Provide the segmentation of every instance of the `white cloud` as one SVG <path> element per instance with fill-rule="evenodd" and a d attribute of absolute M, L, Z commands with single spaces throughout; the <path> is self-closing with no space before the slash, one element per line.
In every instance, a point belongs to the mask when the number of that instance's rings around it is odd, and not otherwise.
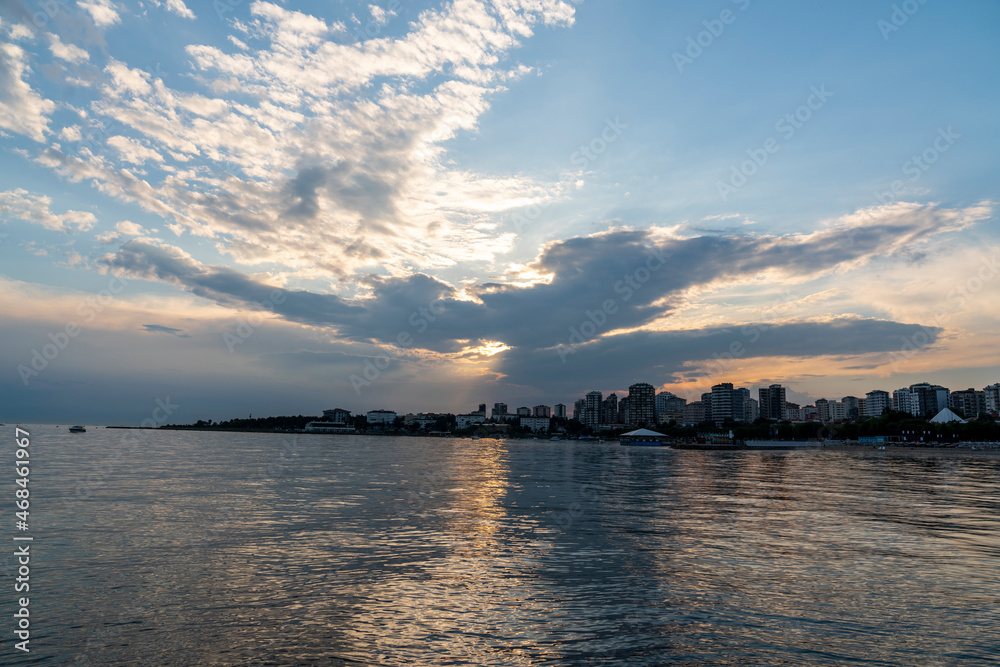
<path fill-rule="evenodd" d="M 122 221 L 117 223 L 115 228 L 118 233 L 127 236 L 141 236 L 146 233 L 142 226 L 130 221 Z"/>
<path fill-rule="evenodd" d="M 137 165 L 144 164 L 148 159 L 157 162 L 163 162 L 164 158 L 157 152 L 143 145 L 136 140 L 121 136 L 112 136 L 107 139 L 107 144 L 117 151 L 122 160 Z"/>
<path fill-rule="evenodd" d="M 195 19 L 195 15 L 185 4 L 183 0 L 166 0 L 166 6 L 168 10 L 184 18 Z"/>
<path fill-rule="evenodd" d="M 70 44 L 64 44 L 58 35 L 50 34 L 48 35 L 50 42 L 50 50 L 55 57 L 70 63 L 84 62 L 89 60 L 89 54 L 83 48 Z"/>
<path fill-rule="evenodd" d="M 109 0 L 78 0 L 78 6 L 87 11 L 93 19 L 95 24 L 100 28 L 106 28 L 121 21 L 117 8 L 114 3 Z"/>
<path fill-rule="evenodd" d="M 10 191 L 0 192 L 0 216 L 26 221 L 54 231 L 70 231 L 75 228 L 81 231 L 87 231 L 93 227 L 97 220 L 93 213 L 69 210 L 62 214 L 53 214 L 50 209 L 52 202 L 49 196 L 33 194 L 21 188 Z"/>
<path fill-rule="evenodd" d="M 445 267 L 468 261 L 489 262 L 513 247 L 514 235 L 498 227 L 498 216 L 509 210 L 561 197 L 571 185 L 539 183 L 523 176 L 483 175 L 457 168 L 448 161 L 444 143 L 475 128 L 497 92 L 530 69 L 503 60 L 535 24 L 570 24 L 573 8 L 561 0 L 488 3 L 475 0 L 455 0 L 420 15 L 404 36 L 349 44 L 336 40 L 344 26 L 267 2 L 252 2 L 250 21 L 234 25 L 254 41 L 230 40 L 240 51 L 229 54 L 211 45 L 186 48 L 196 67 L 197 92 L 175 90 L 154 75 L 113 59 L 106 68 L 107 79 L 89 110 L 92 120 L 116 128 L 106 145 L 114 151 L 81 150 L 71 157 L 53 145 L 37 159 L 74 181 L 93 181 L 101 191 L 138 204 L 164 218 L 172 231 L 184 230 L 211 239 L 235 260 L 250 264 L 274 263 L 309 277 L 341 278 L 375 269 L 401 275 L 415 268 Z M 158 168 L 137 178 L 128 166 L 152 163 Z"/>
<path fill-rule="evenodd" d="M 48 129 L 49 119 L 46 117 L 56 109 L 55 103 L 40 96 L 24 80 L 25 75 L 30 71 L 27 65 L 27 54 L 19 46 L 8 43 L 0 43 L 0 129 L 7 129 L 27 136 L 37 141 L 43 141 Z"/>

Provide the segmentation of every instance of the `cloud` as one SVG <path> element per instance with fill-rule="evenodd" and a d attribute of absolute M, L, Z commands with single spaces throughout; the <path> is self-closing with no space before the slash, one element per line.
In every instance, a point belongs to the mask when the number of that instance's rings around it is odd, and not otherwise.
<path fill-rule="evenodd" d="M 78 6 L 88 12 L 96 25 L 100 28 L 105 28 L 120 22 L 120 18 L 116 5 L 109 0 L 78 0 Z"/>
<path fill-rule="evenodd" d="M 27 136 L 39 142 L 44 141 L 49 122 L 48 116 L 55 110 L 56 104 L 38 95 L 23 78 L 30 71 L 27 65 L 27 53 L 17 45 L 0 42 L 0 129 L 7 129 Z"/>
<path fill-rule="evenodd" d="M 267 2 L 251 2 L 248 19 L 232 23 L 241 36 L 232 54 L 210 45 L 192 45 L 185 49 L 195 69 L 192 86 L 173 90 L 161 77 L 112 59 L 104 70 L 105 80 L 86 112 L 90 122 L 115 128 L 107 144 L 70 154 L 50 145 L 36 160 L 75 181 L 86 181 L 122 200 L 138 203 L 176 229 L 214 239 L 219 249 L 243 264 L 280 265 L 305 277 L 344 279 L 376 270 L 395 275 L 444 268 L 471 261 L 493 261 L 512 248 L 516 236 L 500 227 L 497 220 L 504 211 L 561 198 L 572 186 L 567 182 L 543 183 L 521 175 L 485 175 L 458 168 L 448 160 L 445 144 L 464 132 L 474 132 L 491 99 L 530 69 L 507 59 L 536 26 L 570 26 L 575 9 L 565 0 L 454 1 L 421 13 L 398 38 L 381 37 L 345 44 L 345 26 Z M 144 167 L 140 179 L 131 170 L 135 164 Z M 91 2 L 88 11 L 112 4 Z"/>
<path fill-rule="evenodd" d="M 74 230 L 86 231 L 92 228 L 97 221 L 96 216 L 89 212 L 69 210 L 61 214 L 52 213 L 50 209 L 52 202 L 51 198 L 45 195 L 37 195 L 20 188 L 10 191 L 0 192 L 0 215 L 39 225 L 49 230 L 66 232 Z"/>
<path fill-rule="evenodd" d="M 192 19 L 196 18 L 195 14 L 186 6 L 183 0 L 166 0 L 166 6 L 168 10 L 184 18 Z"/>
<path fill-rule="evenodd" d="M 180 329 L 154 324 L 143 324 L 142 327 L 146 332 L 155 333 L 163 333 L 181 338 L 190 338 L 190 335 L 186 334 Z"/>
<path fill-rule="evenodd" d="M 64 44 L 58 35 L 49 33 L 48 37 L 50 41 L 50 49 L 54 57 L 70 63 L 77 63 L 89 60 L 89 55 L 85 49 L 71 44 Z"/>
<path fill-rule="evenodd" d="M 832 273 L 892 252 L 903 244 L 911 245 L 988 213 L 988 207 L 975 212 L 926 207 L 906 207 L 871 213 L 863 226 L 853 224 L 853 217 L 812 234 L 776 236 L 749 235 L 674 237 L 661 228 L 613 231 L 550 243 L 526 270 L 545 279 L 530 283 L 478 283 L 459 289 L 421 272 L 404 277 L 371 276 L 364 282 L 369 293 L 349 301 L 334 295 L 280 289 L 227 268 L 202 265 L 178 248 L 135 239 L 101 260 L 105 265 L 134 275 L 168 282 L 225 305 L 248 308 L 279 295 L 281 304 L 273 312 L 287 320 L 335 330 L 342 339 L 396 345 L 405 333 L 415 349 L 454 354 L 495 341 L 514 348 L 505 357 L 541 350 L 555 357 L 558 346 L 571 344 L 574 332 L 593 328 L 583 339 L 631 349 L 628 335 L 643 329 L 648 336 L 668 327 L 675 300 L 690 288 L 737 283 L 767 272 L 777 280 L 792 280 Z M 784 322 L 794 320 L 795 312 L 782 312 Z"/>

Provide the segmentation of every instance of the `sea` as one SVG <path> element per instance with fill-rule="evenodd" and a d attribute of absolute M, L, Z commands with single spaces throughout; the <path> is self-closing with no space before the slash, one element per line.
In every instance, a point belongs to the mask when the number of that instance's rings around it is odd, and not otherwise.
<path fill-rule="evenodd" d="M 23 426 L 30 434 L 30 520 L 24 530 L 15 529 L 15 469 L 8 464 L 8 546 L 4 555 L 0 665 L 985 665 L 1000 662 L 1000 458 L 869 451 L 681 451 L 598 442 L 127 430 L 91 426 L 80 435 L 59 426 Z M 13 591 L 20 567 L 14 547 L 30 544 L 30 592 Z M 20 597 L 29 597 L 29 652 L 16 648 Z M 0 428 L 8 463 L 15 461 L 15 428 Z"/>

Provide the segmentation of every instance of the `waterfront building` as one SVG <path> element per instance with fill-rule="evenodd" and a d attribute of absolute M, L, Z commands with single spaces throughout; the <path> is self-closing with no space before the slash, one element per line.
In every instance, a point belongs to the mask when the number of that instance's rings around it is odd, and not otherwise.
<path fill-rule="evenodd" d="M 459 429 L 467 428 L 471 426 L 485 423 L 486 419 L 485 414 L 477 413 L 460 414 L 456 416 L 456 427 Z"/>
<path fill-rule="evenodd" d="M 630 419 L 629 402 L 629 396 L 624 396 L 619 400 L 618 411 L 618 417 L 620 422 L 628 424 Z"/>
<path fill-rule="evenodd" d="M 995 415 L 1000 414 L 1000 383 L 995 383 L 984 388 L 985 409 L 988 414 Z"/>
<path fill-rule="evenodd" d="M 584 414 L 586 410 L 586 403 L 585 399 L 578 399 L 574 404 L 574 409 L 573 418 L 583 424 Z"/>
<path fill-rule="evenodd" d="M 949 407 L 949 390 L 939 385 L 934 385 L 927 383 L 919 383 L 909 386 L 910 391 L 917 394 L 919 402 L 919 411 L 916 415 L 928 418 L 932 417 L 938 414 L 941 410 Z"/>
<path fill-rule="evenodd" d="M 619 424 L 618 407 L 618 399 L 616 393 L 613 392 L 606 397 L 602 404 L 602 410 L 600 422 L 602 424 Z"/>
<path fill-rule="evenodd" d="M 497 403 L 494 404 L 491 414 L 491 418 L 495 421 L 500 422 L 505 422 L 511 420 L 511 415 L 508 414 L 507 403 Z"/>
<path fill-rule="evenodd" d="M 892 405 L 894 410 L 911 414 L 916 415 L 920 414 L 919 396 L 915 392 L 911 392 L 908 388 L 902 388 L 893 391 L 892 400 Z"/>
<path fill-rule="evenodd" d="M 817 417 L 820 421 L 827 422 L 831 420 L 829 402 L 827 399 L 824 398 L 816 400 L 815 405 L 817 412 Z"/>
<path fill-rule="evenodd" d="M 519 419 L 520 426 L 529 430 L 535 433 L 547 432 L 549 430 L 551 422 L 550 418 L 546 417 L 526 416 L 521 416 Z"/>
<path fill-rule="evenodd" d="M 385 409 L 369 411 L 366 415 L 368 425 L 387 425 L 391 426 L 398 415 L 393 411 L 386 410 Z"/>
<path fill-rule="evenodd" d="M 846 418 L 851 420 L 856 419 L 860 416 L 860 401 L 858 397 L 850 396 L 846 396 L 841 399 L 841 401 L 845 407 L 846 414 Z"/>
<path fill-rule="evenodd" d="M 783 419 L 791 421 L 798 421 L 800 418 L 800 411 L 801 409 L 799 404 L 792 402 L 784 401 L 785 408 Z"/>
<path fill-rule="evenodd" d="M 961 413 L 967 420 L 972 420 L 981 414 L 986 413 L 985 392 L 969 388 L 970 389 L 952 392 L 949 398 L 951 409 L 961 411 Z"/>
<path fill-rule="evenodd" d="M 526 407 L 520 407 L 516 409 L 516 413 L 517 417 L 530 417 L 532 413 L 530 408 Z"/>
<path fill-rule="evenodd" d="M 744 389 L 735 389 L 731 383 L 721 383 L 712 387 L 711 398 L 711 420 L 718 424 L 722 424 L 727 418 L 739 421 L 744 421 L 744 400 L 749 397 L 749 391 Z"/>
<path fill-rule="evenodd" d="M 652 425 L 656 423 L 655 393 L 655 388 L 647 383 L 635 383 L 629 387 L 629 412 L 627 426 L 639 426 Z"/>
<path fill-rule="evenodd" d="M 550 418 L 551 416 L 551 407 L 543 405 L 539 405 L 533 407 L 533 417 Z"/>
<path fill-rule="evenodd" d="M 830 401 L 828 404 L 828 408 L 829 420 L 834 422 L 845 421 L 847 418 L 847 411 L 846 407 L 842 402 L 834 401 Z"/>
<path fill-rule="evenodd" d="M 680 421 L 683 425 L 694 426 L 706 421 L 704 405 L 702 401 L 695 401 L 685 405 L 682 412 L 682 417 Z"/>
<path fill-rule="evenodd" d="M 878 417 L 882 415 L 885 410 L 892 407 L 892 401 L 889 393 L 881 390 L 874 390 L 866 393 L 863 416 L 868 417 Z"/>
<path fill-rule="evenodd" d="M 702 393 L 700 401 L 703 405 L 703 421 L 713 421 L 713 416 L 712 409 L 713 405 L 712 400 L 712 392 Z"/>
<path fill-rule="evenodd" d="M 338 408 L 334 409 L 323 411 L 324 421 L 339 424 L 349 424 L 351 421 L 351 415 L 350 411 Z"/>
<path fill-rule="evenodd" d="M 561 419 L 566 419 L 566 405 L 559 403 L 554 406 L 554 417 Z"/>
<path fill-rule="evenodd" d="M 592 427 L 596 427 L 601 420 L 601 412 L 603 396 L 600 391 L 592 391 L 587 393 L 585 400 L 585 404 L 584 417 L 582 421 L 583 424 Z"/>
<path fill-rule="evenodd" d="M 779 384 L 773 384 L 766 388 L 759 389 L 760 412 L 761 417 L 771 420 L 781 420 L 787 418 L 786 411 L 786 389 Z"/>
<path fill-rule="evenodd" d="M 683 415 L 684 409 L 687 403 L 686 399 L 677 396 L 669 392 L 661 392 L 657 397 L 657 419 L 658 423 L 665 424 L 673 420 L 680 423 L 683 421 Z"/>
<path fill-rule="evenodd" d="M 744 414 L 743 421 L 750 423 L 755 422 L 760 416 L 759 404 L 757 400 L 750 398 L 746 398 L 744 402 Z"/>

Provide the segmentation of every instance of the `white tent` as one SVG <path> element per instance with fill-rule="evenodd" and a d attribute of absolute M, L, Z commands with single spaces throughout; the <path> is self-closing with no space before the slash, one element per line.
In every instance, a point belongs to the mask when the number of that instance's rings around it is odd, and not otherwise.
<path fill-rule="evenodd" d="M 954 412 L 948 408 L 944 408 L 934 417 L 929 421 L 932 423 L 949 423 L 953 422 L 966 423 L 966 420 L 961 418 Z"/>

